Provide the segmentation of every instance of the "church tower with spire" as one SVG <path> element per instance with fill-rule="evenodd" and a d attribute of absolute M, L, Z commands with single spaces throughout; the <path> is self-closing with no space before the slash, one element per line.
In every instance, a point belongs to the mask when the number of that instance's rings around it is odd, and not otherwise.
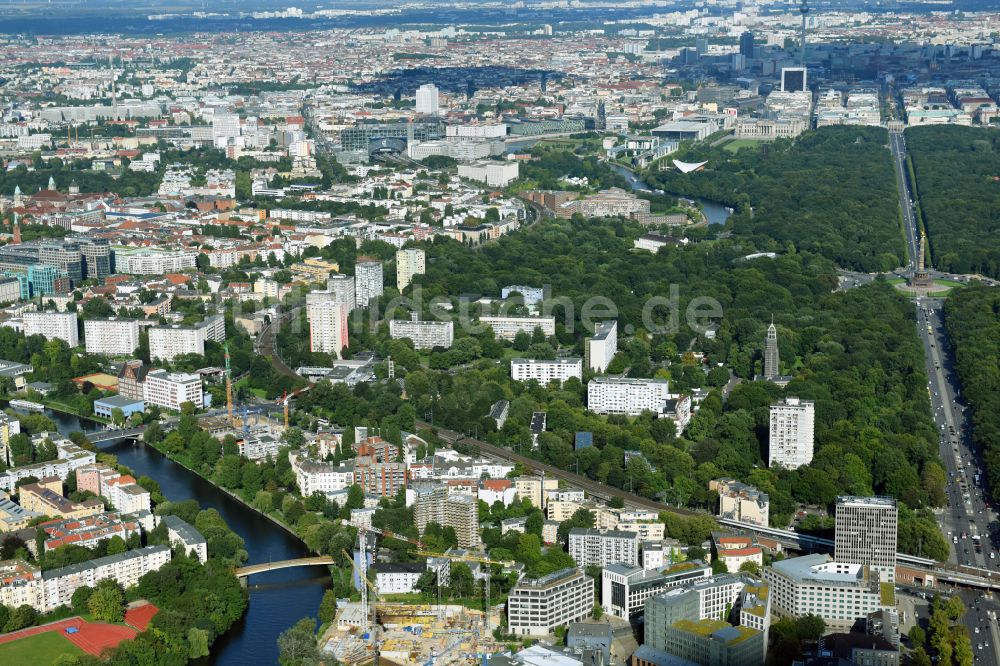
<path fill-rule="evenodd" d="M 780 361 L 776 328 L 773 322 L 773 315 L 772 320 L 767 330 L 766 342 L 764 354 L 764 377 L 769 380 L 773 380 L 779 377 L 780 369 Z"/>

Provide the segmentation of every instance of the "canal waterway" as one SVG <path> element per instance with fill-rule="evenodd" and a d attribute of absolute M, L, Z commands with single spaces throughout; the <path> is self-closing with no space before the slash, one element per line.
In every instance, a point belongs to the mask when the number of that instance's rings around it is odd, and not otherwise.
<path fill-rule="evenodd" d="M 277 636 L 304 616 L 316 616 L 323 593 L 331 584 L 326 566 L 287 569 L 255 575 L 249 581 L 249 607 L 244 617 L 214 643 L 211 655 L 204 663 L 232 666 L 248 666 L 252 664 L 273 664 L 278 662 Z M 165 497 L 173 502 L 195 498 L 203 508 L 215 508 L 234 532 L 244 539 L 250 565 L 312 555 L 301 541 L 279 526 L 153 448 L 140 442 L 120 441 L 100 445 L 100 450 L 116 455 L 120 463 L 132 469 L 137 477 L 144 474 L 158 482 Z M 100 424 L 46 409 L 45 414 L 56 423 L 60 432 L 66 434 L 75 431 L 91 432 L 100 429 Z"/>
<path fill-rule="evenodd" d="M 733 213 L 731 209 L 717 202 L 698 198 L 687 198 L 698 204 L 705 216 L 708 225 L 724 224 Z M 609 163 L 611 169 L 626 179 L 633 191 L 641 191 L 650 192 L 654 191 L 637 173 L 618 164 Z"/>

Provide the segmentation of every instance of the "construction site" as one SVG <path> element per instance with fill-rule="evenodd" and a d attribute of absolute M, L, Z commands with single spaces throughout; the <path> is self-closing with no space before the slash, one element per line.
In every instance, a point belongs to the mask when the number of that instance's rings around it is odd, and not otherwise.
<path fill-rule="evenodd" d="M 375 606 L 376 626 L 366 631 L 366 616 L 361 603 L 345 601 L 339 606 L 335 620 L 320 640 L 321 649 L 344 664 L 417 664 L 442 666 L 479 663 L 483 654 L 494 654 L 505 649 L 504 645 L 496 642 L 487 628 L 482 612 L 457 605 L 425 605 L 379 602 Z M 488 626 L 496 628 L 501 620 L 501 613 L 495 607 L 491 612 Z"/>

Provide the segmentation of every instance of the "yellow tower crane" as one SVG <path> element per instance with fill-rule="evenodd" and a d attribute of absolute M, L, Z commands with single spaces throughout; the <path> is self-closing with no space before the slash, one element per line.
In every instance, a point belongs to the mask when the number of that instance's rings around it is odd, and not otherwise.
<path fill-rule="evenodd" d="M 228 343 L 224 343 L 224 350 L 225 369 L 226 381 L 227 414 L 230 426 L 235 427 L 233 411 L 233 403 L 232 376 L 230 358 Z"/>
<path fill-rule="evenodd" d="M 474 555 L 440 553 L 418 550 L 417 554 L 430 557 L 443 558 L 455 561 L 472 562 L 489 565 L 497 565 L 510 567 L 516 564 L 512 561 L 498 561 Z M 490 610 L 492 606 L 492 602 L 490 590 L 490 583 L 492 575 L 492 571 L 487 571 L 485 587 L 484 591 L 486 603 L 485 620 L 485 625 L 487 634 L 491 633 L 490 614 Z"/>

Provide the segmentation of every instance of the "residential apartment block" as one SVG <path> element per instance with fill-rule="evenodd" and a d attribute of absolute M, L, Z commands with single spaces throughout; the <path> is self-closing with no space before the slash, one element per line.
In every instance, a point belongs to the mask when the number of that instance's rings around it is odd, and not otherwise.
<path fill-rule="evenodd" d="M 133 354 L 139 345 L 140 322 L 138 320 L 116 319 L 106 319 L 84 320 L 84 329 L 86 352 L 93 354 L 103 354 L 111 356 L 120 356 Z"/>
<path fill-rule="evenodd" d="M 769 523 L 769 496 L 750 485 L 744 484 L 733 479 L 719 479 L 710 481 L 708 490 L 715 490 L 719 495 L 719 504 L 718 517 L 727 519 L 767 527 Z"/>
<path fill-rule="evenodd" d="M 571 378 L 582 379 L 582 371 L 583 363 L 581 358 L 563 358 L 551 360 L 543 360 L 516 358 L 511 360 L 511 377 L 516 381 L 522 381 L 536 380 L 543 386 L 553 381 L 561 383 Z"/>
<path fill-rule="evenodd" d="M 431 349 L 435 347 L 448 348 L 452 346 L 454 334 L 454 324 L 450 321 L 408 320 L 390 320 L 390 338 L 395 339 L 402 339 L 407 338 L 412 341 L 416 349 Z"/>
<path fill-rule="evenodd" d="M 586 339 L 586 358 L 587 366 L 595 372 L 604 373 L 617 352 L 617 320 L 611 320 L 598 323 L 595 328 L 594 335 Z"/>
<path fill-rule="evenodd" d="M 434 522 L 444 527 L 454 527 L 460 548 L 477 548 L 480 542 L 479 534 L 478 497 L 461 494 L 449 494 L 447 486 L 435 485 L 430 487 L 417 489 L 414 505 L 414 515 L 419 534 L 423 535 L 428 523 Z"/>
<path fill-rule="evenodd" d="M 414 275 L 422 275 L 425 271 L 425 255 L 424 250 L 415 248 L 400 249 L 396 253 L 396 278 L 397 289 L 401 292 L 411 284 Z"/>
<path fill-rule="evenodd" d="M 23 328 L 25 336 L 41 335 L 48 340 L 55 339 L 64 340 L 71 348 L 79 345 L 79 336 L 76 312 L 25 312 L 22 317 Z"/>
<path fill-rule="evenodd" d="M 376 259 L 359 257 L 355 269 L 355 294 L 357 307 L 367 307 L 372 299 L 377 299 L 382 296 L 384 280 L 382 263 Z"/>
<path fill-rule="evenodd" d="M 315 352 L 333 354 L 340 358 L 343 349 L 349 345 L 348 330 L 348 320 L 350 308 L 345 304 L 335 301 L 336 296 L 333 292 L 325 291 L 307 293 L 307 318 L 310 328 L 310 351 Z"/>
<path fill-rule="evenodd" d="M 496 338 L 510 341 L 514 340 L 518 332 L 525 332 L 531 335 L 537 327 L 546 336 L 555 335 L 555 317 L 516 317 L 494 316 L 481 316 L 479 322 L 493 328 Z"/>
<path fill-rule="evenodd" d="M 636 565 L 638 561 L 639 543 L 638 535 L 633 532 L 599 530 L 584 528 L 571 528 L 568 538 L 568 552 L 579 567 L 596 566 L 604 567 L 614 564 Z"/>
<path fill-rule="evenodd" d="M 810 463 L 813 457 L 815 411 L 813 402 L 801 400 L 795 397 L 788 397 L 782 402 L 770 406 L 769 451 L 769 466 L 781 465 L 787 469 L 794 469 Z"/>
<path fill-rule="evenodd" d="M 205 342 L 209 340 L 220 343 L 225 342 L 225 321 L 223 315 L 213 315 L 192 326 L 173 325 L 150 327 L 149 335 L 150 358 L 168 362 L 183 354 L 192 354 L 205 355 Z"/>
<path fill-rule="evenodd" d="M 609 377 L 596 377 L 587 383 L 588 395 L 587 407 L 590 411 L 603 414 L 621 414 L 637 416 L 644 411 L 651 411 L 658 414 L 662 411 L 669 396 L 669 381 L 662 379 L 648 379 Z"/>

